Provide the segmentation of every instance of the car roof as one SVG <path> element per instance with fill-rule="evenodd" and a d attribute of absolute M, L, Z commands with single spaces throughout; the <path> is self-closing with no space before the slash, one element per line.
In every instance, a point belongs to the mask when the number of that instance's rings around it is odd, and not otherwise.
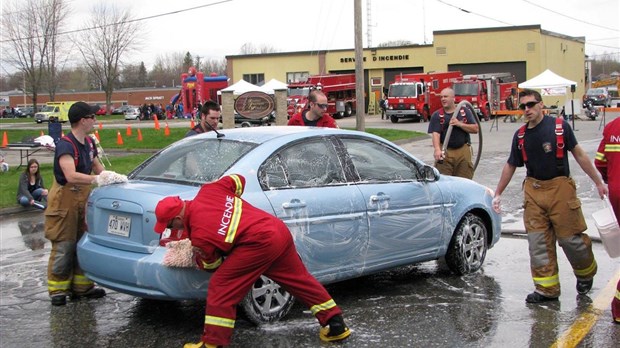
<path fill-rule="evenodd" d="M 218 130 L 219 133 L 225 136 L 220 139 L 228 140 L 245 141 L 261 144 L 279 138 L 302 138 L 317 135 L 326 136 L 330 135 L 345 134 L 370 137 L 378 139 L 382 139 L 372 134 L 363 132 L 334 128 L 311 127 L 297 126 L 271 126 L 267 127 L 243 127 L 239 128 Z M 214 132 L 208 132 L 197 135 L 198 137 L 213 138 L 217 136 Z"/>

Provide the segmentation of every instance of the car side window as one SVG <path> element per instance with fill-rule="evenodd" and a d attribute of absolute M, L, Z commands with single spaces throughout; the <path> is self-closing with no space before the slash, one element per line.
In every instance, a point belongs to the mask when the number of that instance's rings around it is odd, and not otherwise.
<path fill-rule="evenodd" d="M 371 141 L 360 139 L 345 139 L 342 140 L 358 175 L 361 182 L 368 182 L 375 183 L 380 182 L 403 181 L 420 180 L 421 176 L 414 163 L 405 158 L 401 155 L 390 148 L 381 144 Z"/>
<path fill-rule="evenodd" d="M 282 149 L 273 154 L 261 167 L 259 171 L 259 177 L 264 190 L 288 188 L 300 188 L 325 186 L 341 184 L 346 182 L 339 159 L 333 147 L 330 142 L 324 139 L 319 139 L 315 140 L 307 141 L 297 143 Z"/>

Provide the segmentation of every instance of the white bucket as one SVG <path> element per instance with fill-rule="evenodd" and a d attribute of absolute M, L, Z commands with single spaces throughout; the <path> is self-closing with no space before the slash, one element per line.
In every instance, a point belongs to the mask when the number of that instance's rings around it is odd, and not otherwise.
<path fill-rule="evenodd" d="M 611 205 L 607 196 L 604 200 L 605 204 L 605 208 L 595 212 L 592 215 L 596 226 L 599 232 L 602 243 L 609 256 L 613 258 L 620 257 L 620 227 L 611 206 Z"/>

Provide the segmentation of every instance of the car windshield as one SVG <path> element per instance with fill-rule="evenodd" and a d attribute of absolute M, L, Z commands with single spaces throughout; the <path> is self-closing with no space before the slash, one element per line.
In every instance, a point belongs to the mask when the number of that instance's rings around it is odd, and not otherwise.
<path fill-rule="evenodd" d="M 453 86 L 455 96 L 477 96 L 478 94 L 478 84 L 472 83 L 455 83 Z"/>
<path fill-rule="evenodd" d="M 55 106 L 53 106 L 47 105 L 49 106 L 45 106 L 41 111 L 42 112 L 53 112 L 55 110 Z"/>
<path fill-rule="evenodd" d="M 172 182 L 197 186 L 219 179 L 227 169 L 257 145 L 253 143 L 215 139 L 205 139 L 201 137 L 195 136 L 176 143 L 159 152 L 129 174 L 130 179 L 151 181 Z"/>
<path fill-rule="evenodd" d="M 605 89 L 599 88 L 595 88 L 597 89 L 589 89 L 587 93 L 587 95 L 601 95 L 605 94 Z"/>

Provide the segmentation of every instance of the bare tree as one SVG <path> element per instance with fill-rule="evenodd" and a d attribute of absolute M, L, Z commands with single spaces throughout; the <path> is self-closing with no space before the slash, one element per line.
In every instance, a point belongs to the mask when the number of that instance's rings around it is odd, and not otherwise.
<path fill-rule="evenodd" d="M 272 46 L 266 44 L 262 44 L 258 47 L 253 44 L 254 43 L 249 42 L 244 44 L 243 44 L 240 49 L 240 54 L 258 54 L 273 53 L 278 52 L 278 50 Z"/>
<path fill-rule="evenodd" d="M 32 96 L 33 103 L 36 108 L 38 96 L 41 90 L 42 81 L 47 68 L 55 63 L 58 30 L 66 15 L 58 11 L 66 11 L 64 0 L 27 0 L 25 1 L 17 1 L 5 5 L 2 22 L 3 35 L 9 39 L 3 41 L 3 52 L 10 52 L 10 54 L 3 54 L 3 59 L 10 65 L 22 72 L 25 88 Z M 51 54 L 53 58 L 49 58 Z"/>
<path fill-rule="evenodd" d="M 58 58 L 62 59 L 62 56 L 66 56 L 67 52 L 62 50 L 63 42 L 63 37 L 58 35 L 65 27 L 67 15 L 69 12 L 66 3 L 62 0 L 48 0 L 48 5 L 40 15 L 41 21 L 49 23 L 49 32 L 47 53 L 44 58 L 44 78 L 49 96 L 51 101 L 54 101 L 57 89 L 61 80 L 58 77 Z"/>
<path fill-rule="evenodd" d="M 133 50 L 136 46 L 139 33 L 139 27 L 131 15 L 128 9 L 123 10 L 105 3 L 100 3 L 93 8 L 92 17 L 88 23 L 98 23 L 95 27 L 85 27 L 78 35 L 80 44 L 77 46 L 83 57 L 86 64 L 97 78 L 106 95 L 106 109 L 109 114 L 112 95 L 119 76 L 122 57 Z"/>
<path fill-rule="evenodd" d="M 180 83 L 180 77 L 183 72 L 187 72 L 189 68 L 185 68 L 185 59 L 189 53 L 185 54 L 181 52 L 176 52 L 157 56 L 152 70 L 149 76 L 151 84 L 155 87 L 166 85 L 170 82 L 171 87 L 174 81 L 178 81 L 173 84 Z"/>
<path fill-rule="evenodd" d="M 412 44 L 412 42 L 408 40 L 392 40 L 390 41 L 384 42 L 377 45 L 377 47 L 394 47 L 410 45 Z"/>

